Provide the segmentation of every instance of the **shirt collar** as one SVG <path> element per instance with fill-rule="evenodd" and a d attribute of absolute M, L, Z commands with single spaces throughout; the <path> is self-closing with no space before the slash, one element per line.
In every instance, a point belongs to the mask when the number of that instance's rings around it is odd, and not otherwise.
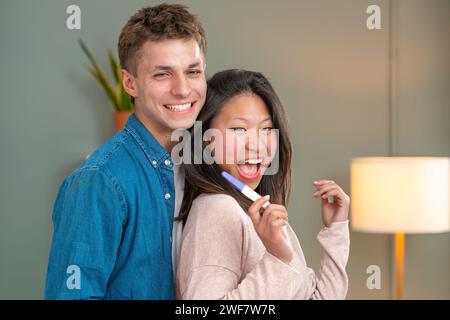
<path fill-rule="evenodd" d="M 155 138 L 151 132 L 145 127 L 133 113 L 129 118 L 125 126 L 125 130 L 129 132 L 143 150 L 147 157 L 150 161 L 155 167 L 155 160 L 159 164 L 166 159 L 167 159 L 171 156 L 169 154 Z"/>

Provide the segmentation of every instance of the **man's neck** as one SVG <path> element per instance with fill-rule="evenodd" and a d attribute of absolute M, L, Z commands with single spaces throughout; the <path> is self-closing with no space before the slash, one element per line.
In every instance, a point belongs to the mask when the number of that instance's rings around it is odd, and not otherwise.
<path fill-rule="evenodd" d="M 135 114 L 137 118 L 154 137 L 161 145 L 167 152 L 171 153 L 172 149 L 176 145 L 176 141 L 171 141 L 171 136 L 172 132 L 165 130 L 161 128 L 161 129 L 156 128 L 155 126 L 149 123 L 145 116 L 141 113 L 137 111 L 136 110 Z"/>

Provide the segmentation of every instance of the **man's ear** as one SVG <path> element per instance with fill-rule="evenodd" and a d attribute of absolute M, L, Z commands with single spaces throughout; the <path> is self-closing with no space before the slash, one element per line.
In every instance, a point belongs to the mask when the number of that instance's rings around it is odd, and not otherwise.
<path fill-rule="evenodd" d="M 136 86 L 137 86 L 135 79 L 135 77 L 129 72 L 125 69 L 121 69 L 122 79 L 124 90 L 132 97 L 137 98 L 137 90 Z"/>

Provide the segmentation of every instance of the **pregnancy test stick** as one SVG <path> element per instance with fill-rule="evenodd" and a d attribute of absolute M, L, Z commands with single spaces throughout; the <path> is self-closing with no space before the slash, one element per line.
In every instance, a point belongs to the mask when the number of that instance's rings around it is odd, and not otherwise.
<path fill-rule="evenodd" d="M 243 183 L 228 173 L 224 171 L 222 171 L 221 175 L 229 182 L 251 200 L 255 201 L 262 197 L 256 192 L 248 186 Z M 287 238 L 289 239 L 287 232 L 287 226 L 282 226 L 283 230 Z M 261 206 L 265 209 L 270 203 L 268 201 Z"/>
<path fill-rule="evenodd" d="M 222 176 L 248 198 L 253 201 L 255 201 L 262 197 L 260 195 L 252 189 L 225 171 L 221 172 Z M 267 201 L 261 206 L 265 209 L 270 203 Z"/>

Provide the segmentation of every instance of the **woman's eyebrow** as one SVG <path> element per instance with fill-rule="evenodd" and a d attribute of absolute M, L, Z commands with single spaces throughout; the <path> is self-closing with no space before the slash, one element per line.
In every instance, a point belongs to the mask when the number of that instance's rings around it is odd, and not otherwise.
<path fill-rule="evenodd" d="M 251 120 L 247 118 L 240 117 L 236 117 L 231 120 L 237 120 L 245 122 L 251 122 Z M 261 123 L 273 120 L 270 118 L 272 117 L 268 117 L 264 119 L 259 122 Z"/>
<path fill-rule="evenodd" d="M 248 122 L 250 121 L 246 118 L 239 117 L 235 117 L 235 118 L 230 119 L 232 120 L 236 120 L 241 121 Z"/>

